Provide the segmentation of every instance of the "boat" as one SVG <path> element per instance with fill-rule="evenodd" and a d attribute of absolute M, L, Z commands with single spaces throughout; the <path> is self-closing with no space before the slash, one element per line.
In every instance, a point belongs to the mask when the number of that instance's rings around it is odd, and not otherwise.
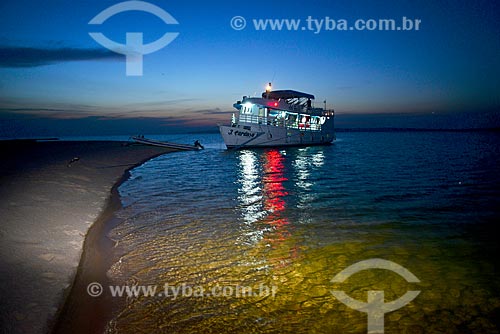
<path fill-rule="evenodd" d="M 168 142 L 159 141 L 146 138 L 143 137 L 145 136 L 134 136 L 130 138 L 135 142 L 140 144 L 154 146 L 174 149 L 181 150 L 192 150 L 194 151 L 204 149 L 204 148 L 197 139 L 193 145 L 187 144 Z"/>
<path fill-rule="evenodd" d="M 236 149 L 252 147 L 267 147 L 325 145 L 331 144 L 335 140 L 334 123 L 334 111 L 326 109 L 326 100 L 324 108 L 313 107 L 314 95 L 292 90 L 271 90 L 271 83 L 269 83 L 261 97 L 251 97 L 243 96 L 242 100 L 232 104 L 238 110 L 237 115 L 233 114 L 230 125 L 219 125 L 219 130 L 228 149 Z"/>

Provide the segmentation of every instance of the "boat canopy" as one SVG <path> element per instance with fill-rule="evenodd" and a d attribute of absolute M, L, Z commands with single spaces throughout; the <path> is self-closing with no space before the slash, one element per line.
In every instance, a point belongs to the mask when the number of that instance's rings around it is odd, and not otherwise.
<path fill-rule="evenodd" d="M 292 90 L 277 90 L 273 91 L 268 92 L 270 93 L 264 92 L 261 97 L 265 97 L 267 96 L 271 99 L 285 99 L 302 98 L 315 99 L 314 95 Z"/>

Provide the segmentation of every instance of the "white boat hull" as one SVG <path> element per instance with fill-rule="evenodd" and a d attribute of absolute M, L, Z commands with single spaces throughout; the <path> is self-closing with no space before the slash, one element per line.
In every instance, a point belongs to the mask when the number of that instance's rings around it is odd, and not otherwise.
<path fill-rule="evenodd" d="M 268 125 L 256 124 L 246 124 L 248 125 L 225 126 L 218 126 L 227 148 L 262 147 L 287 146 L 299 146 L 326 145 L 331 143 L 335 139 L 333 131 L 318 131 L 302 130 L 291 128 Z"/>

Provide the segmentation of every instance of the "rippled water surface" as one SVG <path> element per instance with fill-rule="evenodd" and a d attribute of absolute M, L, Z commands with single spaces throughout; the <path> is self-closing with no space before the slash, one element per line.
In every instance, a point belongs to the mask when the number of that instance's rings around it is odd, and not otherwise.
<path fill-rule="evenodd" d="M 386 303 L 412 290 L 422 291 L 410 304 L 385 315 L 385 333 L 497 333 L 500 304 L 496 234 L 493 228 L 500 218 L 500 135 L 493 133 L 410 132 L 338 133 L 338 140 L 334 145 L 322 147 L 225 151 L 218 135 L 203 135 L 200 140 L 208 147 L 205 151 L 173 153 L 158 157 L 133 170 L 130 178 L 119 189 L 124 207 L 116 213 L 121 222 L 108 236 L 117 242 L 114 252 L 117 260 L 108 272 L 112 283 L 203 288 L 205 292 L 218 287 L 251 287 L 255 295 L 157 297 L 129 298 L 119 306 L 107 328 L 110 333 L 195 333 L 286 333 L 367 333 L 367 315 L 344 305 L 331 294 L 330 290 L 342 290 L 355 299 L 366 302 L 368 290 L 384 290 Z M 359 271 L 341 283 L 331 283 L 332 277 L 358 261 L 374 258 L 386 259 L 402 265 L 419 279 L 421 283 L 410 283 L 392 271 L 377 269 Z"/>

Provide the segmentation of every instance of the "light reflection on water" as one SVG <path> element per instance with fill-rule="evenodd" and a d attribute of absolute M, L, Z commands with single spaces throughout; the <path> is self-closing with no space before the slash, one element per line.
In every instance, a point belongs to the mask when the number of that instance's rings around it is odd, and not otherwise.
<path fill-rule="evenodd" d="M 494 171 L 490 168 L 477 168 L 478 159 L 485 159 L 483 151 L 477 152 L 478 144 L 490 141 L 478 136 L 455 152 L 448 145 L 462 138 L 446 138 L 457 134 L 397 134 L 343 134 L 343 140 L 330 147 L 227 151 L 212 149 L 201 152 L 186 152 L 162 156 L 132 171 L 131 179 L 119 187 L 124 206 L 117 214 L 123 221 L 109 236 L 118 242 L 115 252 L 120 258 L 107 273 L 116 284 L 138 284 L 202 286 L 208 290 L 215 286 L 276 286 L 278 292 L 275 297 L 144 298 L 129 298 L 107 327 L 110 333 L 155 332 L 182 333 L 283 332 L 366 333 L 366 314 L 351 310 L 333 298 L 329 291 L 333 289 L 344 290 L 353 297 L 366 302 L 367 290 L 385 290 L 386 300 L 394 300 L 409 290 L 421 290 L 421 295 L 404 308 L 386 315 L 386 333 L 497 333 L 496 316 L 500 307 L 495 262 L 487 252 L 493 249 L 489 240 L 477 239 L 485 232 L 480 227 L 496 214 L 495 196 L 488 197 L 498 184 L 498 179 L 485 181 Z M 403 265 L 418 277 L 422 283 L 410 284 L 394 273 L 378 270 L 359 272 L 341 285 L 329 282 L 341 270 L 358 261 L 371 258 L 383 258 Z M 454 184 L 453 174 L 472 184 L 465 192 Z M 471 209 L 478 210 L 472 216 L 476 220 L 465 224 L 455 222 L 471 215 Z M 495 159 L 495 148 L 481 145 L 482 150 L 493 150 L 487 159 Z M 434 149 L 420 136 L 430 136 L 428 142 L 443 145 Z M 467 205 L 452 210 L 456 198 Z M 436 149 L 447 156 L 433 155 Z M 473 203 L 478 196 L 484 196 L 482 201 Z"/>

